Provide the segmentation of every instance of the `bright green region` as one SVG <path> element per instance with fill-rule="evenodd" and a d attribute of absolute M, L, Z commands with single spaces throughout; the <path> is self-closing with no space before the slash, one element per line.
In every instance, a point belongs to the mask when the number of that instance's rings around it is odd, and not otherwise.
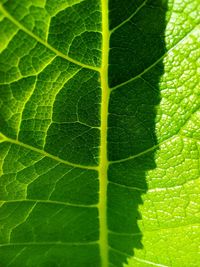
<path fill-rule="evenodd" d="M 135 257 L 131 260 L 128 266 L 131 267 L 143 267 L 160 266 L 164 267 L 173 266 L 188 266 L 197 267 L 200 261 L 200 258 L 197 252 L 199 251 L 199 237 L 200 233 L 198 225 L 189 225 L 180 228 L 162 229 L 158 231 L 148 232 L 144 232 L 145 234 L 143 241 L 146 245 L 145 253 L 137 253 Z M 161 263 L 163 265 L 157 265 Z"/>
<path fill-rule="evenodd" d="M 174 136 L 173 138 L 168 140 L 161 145 L 156 157 L 156 163 L 160 168 L 155 172 L 149 172 L 149 175 L 153 177 L 149 181 L 149 189 L 156 188 L 170 188 L 174 186 L 179 186 L 184 184 L 184 183 L 198 179 L 199 175 L 198 165 L 199 163 L 199 143 L 195 140 L 181 136 L 179 137 Z M 187 152 L 190 151 L 190 153 Z"/>
<path fill-rule="evenodd" d="M 20 1 L 22 0 L 16 0 L 13 2 L 8 1 L 4 1 L 4 5 L 5 7 L 11 15 L 15 17 L 17 21 L 18 21 L 35 34 L 39 37 L 46 40 L 48 33 L 50 19 L 50 16 L 45 8 L 46 1 L 42 0 L 26 0 Z"/>
<path fill-rule="evenodd" d="M 19 29 L 17 32 L 7 45 L 0 55 L 0 62 L 1 66 L 0 75 L 0 84 L 4 84 L 11 83 L 23 78 L 31 75 L 35 75 L 39 73 L 47 66 L 54 56 L 53 52 L 48 50 L 46 47 L 39 43 L 33 38 L 29 36 Z M 9 36 L 6 36 L 6 41 L 9 41 Z M 4 21 L 0 21 L 0 25 L 4 23 Z M 15 30 L 15 24 L 14 27 Z"/>
<path fill-rule="evenodd" d="M 0 267 L 146 267 L 151 266 L 174 267 L 200 267 L 199 245 L 200 241 L 200 213 L 199 152 L 200 130 L 199 95 L 200 81 L 199 77 L 200 61 L 200 5 L 199 0 L 99 0 L 0 0 Z"/>
<path fill-rule="evenodd" d="M 172 137 L 182 131 L 198 111 L 200 102 L 199 93 L 199 76 L 198 72 L 200 52 L 199 46 L 200 38 L 200 31 L 198 26 L 183 39 L 181 39 L 177 43 L 164 58 L 165 66 L 165 72 L 162 78 L 161 82 L 162 104 L 158 109 L 157 122 L 157 136 L 160 142 Z M 195 136 L 196 132 L 192 128 L 191 130 Z M 192 47 L 192 51 L 187 48 Z M 165 131 L 167 127 L 168 131 Z"/>
<path fill-rule="evenodd" d="M 180 131 L 180 135 L 187 137 L 188 137 L 195 140 L 196 139 L 197 141 L 200 140 L 200 120 L 199 122 L 200 115 L 199 111 L 196 111 L 185 124 Z"/>

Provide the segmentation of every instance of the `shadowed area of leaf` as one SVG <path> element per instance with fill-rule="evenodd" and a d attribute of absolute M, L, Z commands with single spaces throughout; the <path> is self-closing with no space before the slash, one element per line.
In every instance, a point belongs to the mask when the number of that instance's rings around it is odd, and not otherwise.
<path fill-rule="evenodd" d="M 159 147 L 157 142 L 155 126 L 156 109 L 160 101 L 159 82 L 164 70 L 162 58 L 166 51 L 165 44 L 165 30 L 166 24 L 165 17 L 167 9 L 167 1 L 158 0 L 154 1 L 135 1 L 134 4 L 129 1 L 118 1 L 114 0 L 110 2 L 110 18 L 112 34 L 110 41 L 109 74 L 111 93 L 109 108 L 109 118 L 108 147 L 110 164 L 108 172 L 108 178 L 109 182 L 108 191 L 108 214 L 109 244 L 110 248 L 109 257 L 112 266 L 119 267 L 126 263 L 128 258 L 134 255 L 134 248 L 142 248 L 142 234 L 138 226 L 138 220 L 142 219 L 138 211 L 138 206 L 142 204 L 142 200 L 141 196 L 147 192 L 148 186 L 145 177 L 147 171 L 157 168 L 154 159 L 156 151 Z M 122 18 L 122 25 L 118 25 L 118 17 Z"/>

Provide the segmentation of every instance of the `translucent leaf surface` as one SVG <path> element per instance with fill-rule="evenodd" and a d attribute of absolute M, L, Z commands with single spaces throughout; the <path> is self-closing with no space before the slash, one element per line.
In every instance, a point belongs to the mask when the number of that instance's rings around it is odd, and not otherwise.
<path fill-rule="evenodd" d="M 0 0 L 0 168 L 0 267 L 83 267 L 162 266 L 191 267 L 200 265 L 199 248 L 200 237 L 199 164 L 199 105 L 200 5 L 199 0 L 56 0 Z"/>

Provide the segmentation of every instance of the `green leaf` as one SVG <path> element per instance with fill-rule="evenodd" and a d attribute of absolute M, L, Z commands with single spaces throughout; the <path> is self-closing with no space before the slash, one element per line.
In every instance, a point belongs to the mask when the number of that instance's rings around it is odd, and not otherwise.
<path fill-rule="evenodd" d="M 0 151 L 0 267 L 76 267 L 169 266 L 186 267 L 199 266 L 200 260 L 198 252 L 200 239 L 199 162 L 199 100 L 200 16 L 200 7 L 199 0 L 56 0 L 0 0 Z"/>

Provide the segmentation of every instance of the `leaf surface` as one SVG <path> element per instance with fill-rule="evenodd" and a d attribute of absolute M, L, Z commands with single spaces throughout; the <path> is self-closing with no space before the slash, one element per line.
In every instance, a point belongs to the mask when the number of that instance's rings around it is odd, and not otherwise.
<path fill-rule="evenodd" d="M 200 35 L 199 21 L 200 5 L 198 0 L 175 1 L 155 0 L 58 0 L 17 0 L 13 1 L 1 0 L 0 15 L 0 126 L 1 133 L 0 144 L 1 173 L 0 186 L 0 267 L 74 267 L 169 266 L 198 266 L 200 259 L 198 255 L 200 210 L 198 196 L 200 191 L 199 178 L 199 156 L 198 152 L 199 138 L 199 81 L 198 72 L 200 51 L 199 47 Z"/>

